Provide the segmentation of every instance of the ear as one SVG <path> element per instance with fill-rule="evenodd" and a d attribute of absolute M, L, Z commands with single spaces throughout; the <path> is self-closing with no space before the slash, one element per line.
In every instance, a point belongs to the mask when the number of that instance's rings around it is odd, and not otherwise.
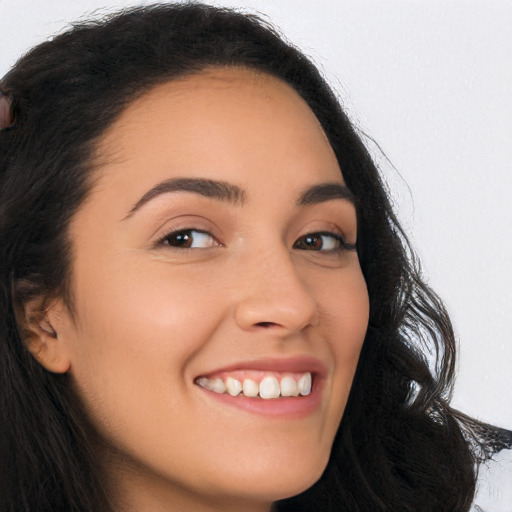
<path fill-rule="evenodd" d="M 34 298 L 27 302 L 22 313 L 23 317 L 20 322 L 22 334 L 26 346 L 36 360 L 49 371 L 55 373 L 66 373 L 71 367 L 69 349 L 66 344 L 61 329 L 66 321 L 64 317 L 69 316 L 69 312 L 61 300 L 55 299 L 48 305 L 44 299 Z"/>

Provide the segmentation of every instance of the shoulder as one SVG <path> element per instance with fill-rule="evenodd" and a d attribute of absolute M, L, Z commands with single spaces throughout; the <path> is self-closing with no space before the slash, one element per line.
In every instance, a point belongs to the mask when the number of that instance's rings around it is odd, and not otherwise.
<path fill-rule="evenodd" d="M 502 450 L 490 460 L 480 466 L 479 474 L 474 503 L 470 512 L 512 512 L 512 449 Z"/>

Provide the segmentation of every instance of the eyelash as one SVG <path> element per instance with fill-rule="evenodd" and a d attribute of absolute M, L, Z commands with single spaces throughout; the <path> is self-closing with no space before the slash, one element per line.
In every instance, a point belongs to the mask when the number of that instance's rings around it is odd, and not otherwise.
<path fill-rule="evenodd" d="M 293 248 L 300 250 L 311 250 L 315 252 L 322 252 L 334 254 L 344 251 L 352 251 L 356 250 L 356 244 L 347 243 L 342 236 L 336 233 L 328 232 L 313 232 L 302 236 L 293 243 Z M 212 235 L 206 231 L 197 229 L 181 229 L 169 232 L 157 241 L 156 246 L 166 246 L 175 250 L 196 249 L 197 247 L 171 245 L 170 240 L 172 238 L 177 239 L 182 236 L 185 242 L 194 243 L 194 236 L 191 236 L 192 233 L 197 233 L 204 236 L 210 237 L 213 242 L 207 247 L 198 247 L 201 248 L 217 247 L 223 245 L 216 241 Z M 328 237 L 333 239 L 338 246 L 327 250 L 322 250 L 323 247 L 309 249 L 307 245 L 300 247 L 301 243 L 308 244 L 320 240 L 322 245 L 326 243 L 323 239 Z"/>
<path fill-rule="evenodd" d="M 293 244 L 293 248 L 304 250 L 308 249 L 302 249 L 298 247 L 299 242 L 310 239 L 316 238 L 317 240 L 326 237 L 333 238 L 338 245 L 338 247 L 333 248 L 322 251 L 319 249 L 312 249 L 313 251 L 318 252 L 323 252 L 336 253 L 344 251 L 352 251 L 356 250 L 356 244 L 351 244 L 345 241 L 343 237 L 337 233 L 327 232 L 313 232 L 302 236 Z"/>

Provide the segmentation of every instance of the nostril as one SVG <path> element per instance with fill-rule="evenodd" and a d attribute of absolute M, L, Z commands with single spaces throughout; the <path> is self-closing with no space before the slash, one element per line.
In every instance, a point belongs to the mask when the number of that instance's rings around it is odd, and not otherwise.
<path fill-rule="evenodd" d="M 264 328 L 268 328 L 277 325 L 276 323 L 272 322 L 259 322 L 255 324 L 257 325 L 256 326 L 262 327 Z"/>

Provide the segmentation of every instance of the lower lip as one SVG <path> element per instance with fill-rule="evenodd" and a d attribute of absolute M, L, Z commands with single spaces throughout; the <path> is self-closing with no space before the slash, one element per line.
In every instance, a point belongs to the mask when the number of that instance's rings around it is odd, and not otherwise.
<path fill-rule="evenodd" d="M 256 397 L 247 397 L 242 394 L 235 396 L 217 393 L 198 386 L 200 390 L 207 394 L 211 399 L 228 406 L 233 407 L 252 413 L 276 418 L 291 419 L 304 417 L 310 415 L 320 407 L 322 396 L 322 382 L 317 379 L 314 383 L 310 394 L 305 396 L 293 397 L 282 397 L 274 399 L 264 399 Z"/>

